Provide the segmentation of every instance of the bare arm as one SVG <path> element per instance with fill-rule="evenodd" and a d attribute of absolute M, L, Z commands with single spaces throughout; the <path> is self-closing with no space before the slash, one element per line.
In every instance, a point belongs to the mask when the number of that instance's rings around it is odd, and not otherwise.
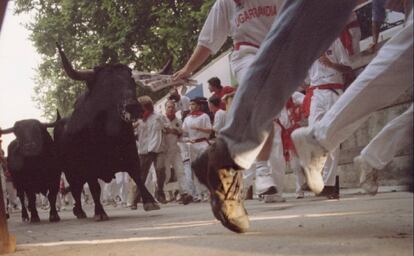
<path fill-rule="evenodd" d="M 210 55 L 211 53 L 210 49 L 201 45 L 198 45 L 195 49 L 192 55 L 184 67 L 178 71 L 173 75 L 174 80 L 183 79 L 187 78 L 198 68 L 205 62 Z"/>
<path fill-rule="evenodd" d="M 369 47 L 369 51 L 370 53 L 374 53 L 377 49 L 377 46 L 379 38 L 380 29 L 382 22 L 372 21 L 372 43 Z"/>
<path fill-rule="evenodd" d="M 327 56 L 326 55 L 322 55 L 319 60 L 322 64 L 326 66 L 334 69 L 342 73 L 347 73 L 352 72 L 352 68 L 348 66 L 342 64 L 336 63 L 331 62 Z"/>

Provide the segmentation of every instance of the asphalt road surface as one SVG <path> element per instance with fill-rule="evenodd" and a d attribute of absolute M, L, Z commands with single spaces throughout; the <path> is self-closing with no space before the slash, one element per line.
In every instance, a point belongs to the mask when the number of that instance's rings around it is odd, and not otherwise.
<path fill-rule="evenodd" d="M 251 230 L 244 234 L 236 234 L 226 229 L 213 217 L 208 203 L 197 203 L 184 206 L 174 203 L 163 205 L 161 210 L 146 212 L 140 207 L 135 212 L 128 208 L 107 206 L 105 208 L 111 220 L 103 222 L 96 222 L 92 220 L 93 206 L 85 206 L 89 219 L 77 220 L 69 210 L 59 212 L 62 219 L 59 223 L 48 223 L 48 211 L 40 210 L 41 223 L 37 224 L 21 223 L 20 212 L 14 212 L 8 222 L 10 234 L 17 236 L 17 251 L 13 255 L 43 256 L 54 255 L 74 256 L 78 255 L 99 256 L 138 255 L 166 255 L 170 256 L 205 255 L 314 255 L 322 256 L 339 255 L 384 255 L 413 256 L 413 194 L 408 192 L 396 192 L 392 193 L 381 193 L 374 197 L 358 194 L 344 196 L 339 200 L 328 200 L 311 196 L 301 200 L 290 198 L 284 203 L 267 204 L 254 200 L 249 200 L 246 205 L 250 216 Z"/>

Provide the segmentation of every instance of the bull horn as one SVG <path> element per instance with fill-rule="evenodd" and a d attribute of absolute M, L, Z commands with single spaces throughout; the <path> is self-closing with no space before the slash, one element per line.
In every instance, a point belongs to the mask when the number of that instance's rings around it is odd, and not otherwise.
<path fill-rule="evenodd" d="M 72 66 L 72 65 L 67 58 L 61 47 L 59 43 L 55 42 L 62 60 L 63 67 L 66 73 L 71 79 L 79 81 L 89 81 L 93 79 L 94 77 L 94 71 L 92 70 L 75 70 Z"/>
<path fill-rule="evenodd" d="M 162 69 L 159 73 L 160 74 L 162 74 L 167 75 L 165 74 L 170 74 L 172 70 L 172 60 L 174 59 L 170 58 L 169 59 Z"/>
<path fill-rule="evenodd" d="M 56 116 L 56 121 L 58 121 L 62 119 L 60 113 L 58 109 L 57 109 L 56 113 L 57 111 Z"/>
<path fill-rule="evenodd" d="M 43 123 L 41 124 L 47 128 L 55 127 L 57 123 L 57 121 L 53 121 L 55 122 L 47 123 Z"/>
<path fill-rule="evenodd" d="M 0 135 L 4 134 L 13 133 L 14 131 L 14 127 L 10 127 L 12 128 L 4 129 L 0 129 Z"/>

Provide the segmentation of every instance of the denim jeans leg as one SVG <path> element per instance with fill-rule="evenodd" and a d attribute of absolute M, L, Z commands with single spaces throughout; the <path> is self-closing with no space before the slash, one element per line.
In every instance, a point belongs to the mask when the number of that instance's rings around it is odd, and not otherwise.
<path fill-rule="evenodd" d="M 240 83 L 232 105 L 227 116 L 226 125 L 220 135 L 226 142 L 233 158 L 237 164 L 246 169 L 251 165 L 262 147 L 272 127 L 272 120 L 281 110 L 285 103 L 299 85 L 303 83 L 307 72 L 312 63 L 324 52 L 339 34 L 345 25 L 357 1 L 351 0 L 334 1 L 330 0 L 296 0 L 286 2 L 282 10 L 262 44 L 249 70 L 243 78 Z"/>

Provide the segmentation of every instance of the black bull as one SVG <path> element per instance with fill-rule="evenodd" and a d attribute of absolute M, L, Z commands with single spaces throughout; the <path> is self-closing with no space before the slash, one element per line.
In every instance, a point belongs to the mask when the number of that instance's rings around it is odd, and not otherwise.
<path fill-rule="evenodd" d="M 152 196 L 145 187 L 140 169 L 140 164 L 134 137 L 132 122 L 141 117 L 143 110 L 136 98 L 136 85 L 131 76 L 131 70 L 126 66 L 121 64 L 111 65 L 104 65 L 96 67 L 92 70 L 80 71 L 74 69 L 58 44 L 58 48 L 65 72 L 72 79 L 86 82 L 87 90 L 77 99 L 72 115 L 61 120 L 57 125 L 54 131 L 54 136 L 61 167 L 65 174 L 70 186 L 75 202 L 73 212 L 77 218 L 85 218 L 86 215 L 81 206 L 81 194 L 84 184 L 88 183 L 95 205 L 95 220 L 104 220 L 108 219 L 100 201 L 101 189 L 98 182 L 98 178 L 110 183 L 116 172 L 127 172 L 136 183 L 142 197 L 144 210 L 156 210 L 160 208 Z"/>
<path fill-rule="evenodd" d="M 53 222 L 61 220 L 60 219 L 56 209 L 56 199 L 59 187 L 61 172 L 57 166 L 57 161 L 53 142 L 51 137 L 47 131 L 47 127 L 53 127 L 55 124 L 44 124 L 34 119 L 29 119 L 16 122 L 12 128 L 0 130 L 0 134 L 14 133 L 17 137 L 9 144 L 7 162 L 12 179 L 22 206 L 22 220 L 26 222 L 29 218 L 25 205 L 25 194 L 27 195 L 28 201 L 28 208 L 31 214 L 30 219 L 31 223 L 40 221 L 36 206 L 36 193 L 41 193 L 48 196 L 50 207 L 49 221 Z"/>

